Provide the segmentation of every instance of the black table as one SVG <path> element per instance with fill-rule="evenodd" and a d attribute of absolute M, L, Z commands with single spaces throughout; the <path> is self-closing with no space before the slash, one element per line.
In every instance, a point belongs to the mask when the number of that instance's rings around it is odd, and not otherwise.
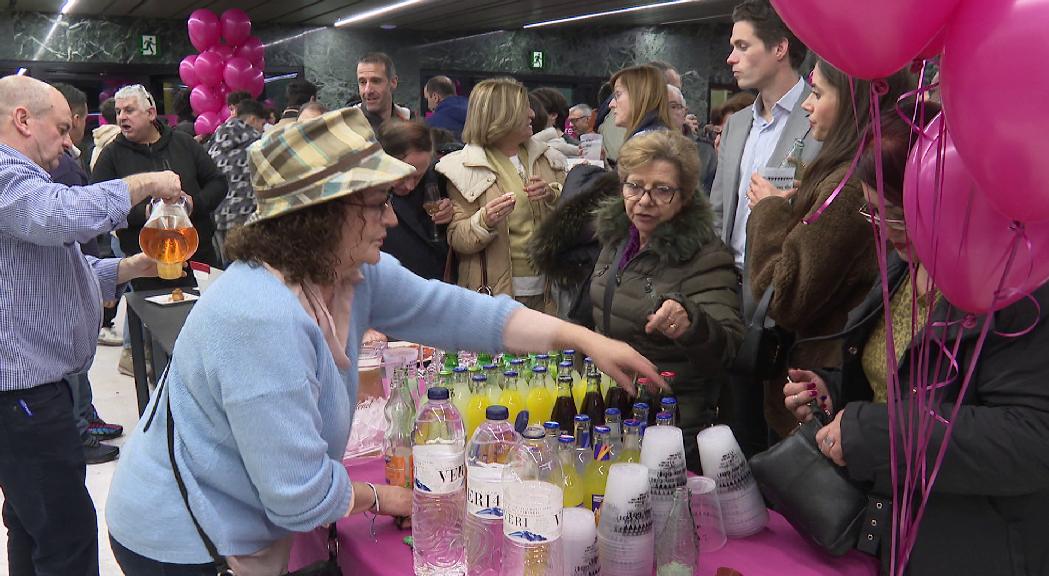
<path fill-rule="evenodd" d="M 192 301 L 164 306 L 145 300 L 150 297 L 170 293 L 171 289 L 129 292 L 125 294 L 133 364 L 133 369 L 139 414 L 142 415 L 149 401 L 150 383 L 154 384 L 168 362 L 175 342 L 194 304 Z M 146 345 L 151 346 L 152 353 L 151 357 L 152 379 L 147 375 L 145 352 Z"/>

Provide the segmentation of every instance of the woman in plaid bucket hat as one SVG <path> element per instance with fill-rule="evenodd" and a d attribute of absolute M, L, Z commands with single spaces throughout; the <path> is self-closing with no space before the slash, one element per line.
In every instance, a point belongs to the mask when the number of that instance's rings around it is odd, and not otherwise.
<path fill-rule="evenodd" d="M 470 290 L 417 277 L 380 250 L 387 228 L 397 224 L 389 202 L 390 187 L 414 168 L 383 153 L 361 111 L 344 108 L 270 133 L 250 148 L 251 173 L 259 204 L 249 224 L 231 234 L 227 244 L 228 257 L 235 261 L 196 304 L 177 340 L 168 370 L 123 455 L 112 483 L 106 512 L 114 554 L 127 576 L 178 569 L 180 574 L 215 575 L 216 565 L 202 539 L 202 533 L 239 576 L 278 575 L 286 569 L 292 536 L 367 510 L 391 516 L 409 516 L 412 492 L 407 489 L 352 481 L 341 461 L 353 419 L 358 383 L 357 358 L 363 333 L 372 327 L 394 337 L 453 350 L 536 352 L 559 348 L 579 348 L 626 387 L 636 374 L 661 382 L 652 364 L 627 345 L 529 309 L 506 296 L 490 297 Z M 171 450 L 187 494 L 184 502 L 169 456 L 168 428 L 173 429 Z"/>

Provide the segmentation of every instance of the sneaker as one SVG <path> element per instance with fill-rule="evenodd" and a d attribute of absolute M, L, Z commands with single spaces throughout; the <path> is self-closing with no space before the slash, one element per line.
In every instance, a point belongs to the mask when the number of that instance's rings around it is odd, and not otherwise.
<path fill-rule="evenodd" d="M 127 376 L 134 377 L 132 353 L 130 348 L 124 348 L 121 353 L 121 357 L 118 363 L 118 372 L 123 375 Z M 151 355 L 147 347 L 145 357 L 147 377 L 152 376 Z"/>
<path fill-rule="evenodd" d="M 132 354 L 130 348 L 123 348 L 118 364 L 118 372 L 123 375 L 132 377 L 134 376 L 133 367 Z"/>
<path fill-rule="evenodd" d="M 119 335 L 113 327 L 102 327 L 98 336 L 98 344 L 104 346 L 117 346 L 122 345 L 123 339 L 121 335 Z"/>
<path fill-rule="evenodd" d="M 106 422 L 100 418 L 94 406 L 92 404 L 89 409 L 88 420 L 88 433 L 101 441 L 115 439 L 123 434 L 123 426 Z"/>
<path fill-rule="evenodd" d="M 87 465 L 109 462 L 115 460 L 119 457 L 119 448 L 115 446 L 100 443 L 97 438 L 89 434 L 83 441 L 83 447 Z"/>

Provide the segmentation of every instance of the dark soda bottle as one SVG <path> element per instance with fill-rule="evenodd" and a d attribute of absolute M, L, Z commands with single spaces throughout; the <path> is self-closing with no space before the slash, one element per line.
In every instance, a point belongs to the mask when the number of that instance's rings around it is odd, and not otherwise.
<path fill-rule="evenodd" d="M 605 403 L 600 390 L 600 373 L 594 368 L 587 373 L 587 390 L 583 400 L 582 413 L 590 417 L 591 426 L 603 425 L 605 416 Z"/>
<path fill-rule="evenodd" d="M 647 387 L 650 382 L 650 378 L 640 377 L 637 384 L 638 390 L 637 402 L 642 402 L 648 405 L 649 409 L 647 413 L 647 421 L 642 422 L 643 428 L 647 426 L 655 425 L 656 415 L 659 410 L 659 403 L 648 391 Z"/>
<path fill-rule="evenodd" d="M 558 394 L 553 407 L 551 416 L 551 420 L 558 422 L 561 430 L 567 431 L 572 430 L 574 419 L 577 414 L 576 406 L 571 393 L 571 389 L 573 381 L 571 375 L 562 375 L 558 377 Z"/>

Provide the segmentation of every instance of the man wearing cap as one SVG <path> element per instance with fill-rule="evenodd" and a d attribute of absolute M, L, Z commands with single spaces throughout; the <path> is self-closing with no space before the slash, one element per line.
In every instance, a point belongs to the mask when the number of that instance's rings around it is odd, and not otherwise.
<path fill-rule="evenodd" d="M 96 512 L 85 484 L 85 456 L 74 419 L 70 390 L 63 377 L 86 369 L 94 353 L 102 312 L 102 301 L 117 299 L 118 286 L 134 278 L 156 275 L 156 264 L 143 255 L 122 259 L 85 258 L 78 245 L 121 225 L 133 205 L 151 196 L 173 201 L 181 195 L 179 177 L 171 172 L 141 174 L 92 186 L 70 187 L 53 182 L 47 171 L 57 168 L 62 154 L 73 147 L 69 135 L 72 125 L 71 110 L 60 92 L 43 82 L 24 76 L 10 76 L 0 79 L 0 265 L 5 283 L 0 293 L 0 449 L 0 488 L 4 492 L 3 517 L 7 530 L 9 574 L 99 575 Z"/>
<path fill-rule="evenodd" d="M 292 536 L 364 511 L 393 516 L 411 515 L 411 489 L 353 481 L 341 461 L 353 422 L 358 384 L 357 357 L 363 335 L 369 326 L 402 339 L 448 349 L 529 352 L 565 347 L 580 349 L 628 389 L 634 373 L 659 379 L 654 367 L 629 346 L 521 306 L 510 297 L 491 297 L 448 284 L 423 280 L 380 251 L 387 229 L 397 222 L 389 201 L 391 186 L 416 169 L 384 153 L 360 109 L 346 108 L 274 131 L 248 149 L 258 209 L 246 225 L 229 234 L 226 253 L 235 261 L 195 305 L 176 344 L 167 375 L 124 451 L 110 489 L 106 514 L 114 553 L 126 576 L 146 576 L 193 567 L 204 572 L 229 566 L 238 574 L 281 574 L 286 565 Z"/>

